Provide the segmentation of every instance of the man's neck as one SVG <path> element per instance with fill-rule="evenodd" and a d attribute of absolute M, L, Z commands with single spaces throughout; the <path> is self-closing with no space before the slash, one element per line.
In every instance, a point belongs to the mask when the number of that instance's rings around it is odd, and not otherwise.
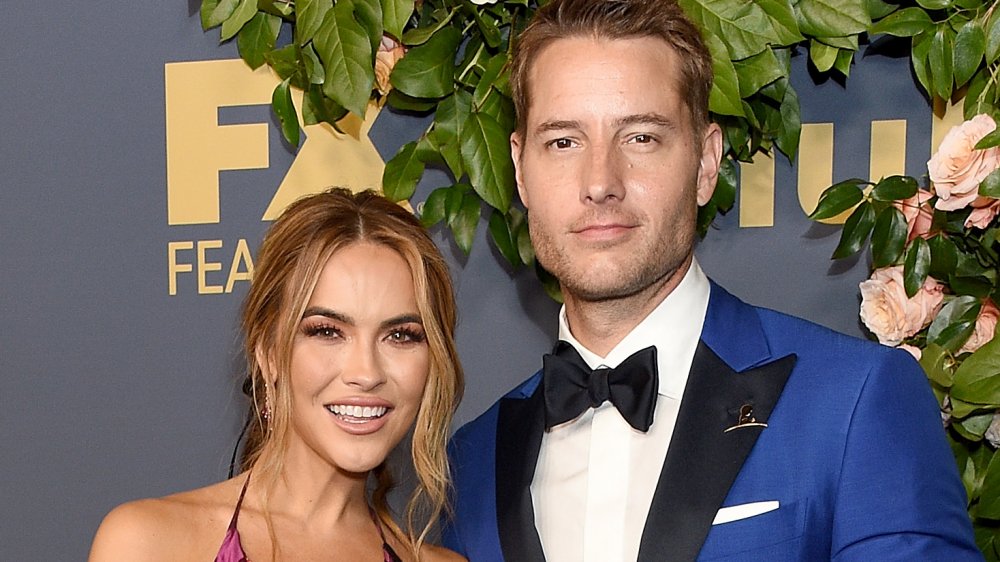
<path fill-rule="evenodd" d="M 663 279 L 636 293 L 625 297 L 596 301 L 587 301 L 578 298 L 568 292 L 564 292 L 567 323 L 574 338 L 587 349 L 603 358 L 653 311 L 680 283 L 692 265 L 693 256 L 689 256 L 675 271 L 667 275 Z"/>

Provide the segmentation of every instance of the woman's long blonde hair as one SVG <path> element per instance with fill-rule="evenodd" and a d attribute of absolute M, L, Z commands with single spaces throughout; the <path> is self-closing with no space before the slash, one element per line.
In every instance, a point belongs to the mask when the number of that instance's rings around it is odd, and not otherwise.
<path fill-rule="evenodd" d="M 386 495 L 394 483 L 385 461 L 373 471 L 375 483 L 370 500 L 381 523 L 410 548 L 416 558 L 431 526 L 447 506 L 449 475 L 446 447 L 452 416 L 463 391 L 463 377 L 454 341 L 456 313 L 452 283 L 447 265 L 423 226 L 410 212 L 371 191 L 356 193 L 337 188 L 293 202 L 267 232 L 259 251 L 252 283 L 241 313 L 250 392 L 250 427 L 242 458 L 242 469 L 251 471 L 262 485 L 265 513 L 268 496 L 282 470 L 291 414 L 291 400 L 288 391 L 292 348 L 296 330 L 325 263 L 337 250 L 358 242 L 378 244 L 396 251 L 407 262 L 413 279 L 417 305 L 427 337 L 430 360 L 428 377 L 412 434 L 411 456 L 418 483 L 405 510 L 406 532 L 391 517 Z M 272 532 L 272 544 L 277 546 Z"/>

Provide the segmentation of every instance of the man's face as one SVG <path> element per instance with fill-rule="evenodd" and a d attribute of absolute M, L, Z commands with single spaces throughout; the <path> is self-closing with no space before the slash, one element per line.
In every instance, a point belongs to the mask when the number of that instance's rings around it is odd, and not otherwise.
<path fill-rule="evenodd" d="M 706 203 L 713 193 L 721 154 L 721 132 L 714 124 L 697 133 L 677 86 L 681 76 L 677 55 L 663 40 L 648 37 L 610 40 L 578 37 L 555 40 L 538 53 L 529 72 L 529 107 L 524 134 L 510 137 L 519 193 L 529 212 L 530 233 L 539 261 L 559 279 L 568 295 L 589 302 L 630 296 L 668 280 L 691 258 L 696 232 L 697 206 Z"/>

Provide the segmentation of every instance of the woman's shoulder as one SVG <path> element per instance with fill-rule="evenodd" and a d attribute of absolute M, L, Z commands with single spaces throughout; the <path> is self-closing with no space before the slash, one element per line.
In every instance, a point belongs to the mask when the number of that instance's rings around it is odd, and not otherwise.
<path fill-rule="evenodd" d="M 434 545 L 423 544 L 420 551 L 421 562 L 466 562 L 466 558 L 453 551 L 443 547 Z"/>
<path fill-rule="evenodd" d="M 119 505 L 107 514 L 97 530 L 91 550 L 90 561 L 116 560 L 155 561 L 163 559 L 176 560 L 186 558 L 178 554 L 178 545 L 191 545 L 192 552 L 204 557 L 202 550 L 221 540 L 233 511 L 242 481 L 238 482 L 234 493 L 234 479 L 224 482 L 163 497 L 136 500 Z"/>

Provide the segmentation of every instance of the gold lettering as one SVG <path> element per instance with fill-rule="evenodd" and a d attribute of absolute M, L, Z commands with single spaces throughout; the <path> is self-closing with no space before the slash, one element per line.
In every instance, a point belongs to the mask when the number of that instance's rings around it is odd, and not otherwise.
<path fill-rule="evenodd" d="M 963 110 L 964 98 L 958 100 L 954 103 L 935 97 L 933 105 L 932 122 L 931 154 L 936 152 L 945 135 L 952 127 L 960 125 L 964 120 Z"/>
<path fill-rule="evenodd" d="M 740 186 L 739 221 L 740 227 L 774 227 L 775 169 L 775 162 L 771 155 L 759 154 L 754 157 L 754 163 L 740 163 Z"/>
<path fill-rule="evenodd" d="M 174 297 L 177 293 L 177 273 L 190 272 L 194 269 L 191 264 L 178 264 L 177 259 L 177 252 L 181 250 L 191 250 L 194 246 L 192 242 L 188 241 L 180 242 L 168 242 L 168 294 Z"/>
<path fill-rule="evenodd" d="M 238 240 L 237 246 L 229 272 L 225 289 L 225 293 L 231 293 L 234 285 L 236 281 L 250 281 L 252 277 L 254 267 L 250 250 L 245 239 L 242 238 Z M 239 267 L 241 263 L 245 264 L 246 270 L 240 272 Z"/>
<path fill-rule="evenodd" d="M 197 260 L 198 294 L 219 294 L 223 292 L 223 287 L 220 285 L 208 285 L 206 279 L 206 272 L 219 271 L 222 269 L 222 262 L 211 262 L 207 261 L 206 251 L 209 249 L 215 249 L 222 248 L 223 244 L 222 240 L 201 240 L 197 242 Z"/>
<path fill-rule="evenodd" d="M 235 59 L 165 64 L 165 99 L 168 225 L 218 223 L 220 219 L 219 198 L 219 171 L 268 168 L 269 164 L 268 139 L 269 124 L 263 123 L 218 126 L 218 107 L 228 106 L 268 104 L 277 80 L 266 65 L 252 72 L 242 60 Z"/>
<path fill-rule="evenodd" d="M 869 177 L 874 183 L 885 177 L 905 174 L 906 154 L 906 138 L 907 122 L 903 120 L 875 120 L 871 124 L 870 167 Z"/>
<path fill-rule="evenodd" d="M 833 123 L 818 123 L 816 124 L 803 124 L 801 130 L 799 155 L 798 184 L 798 197 L 801 209 L 809 215 L 816 207 L 822 192 L 833 183 L 833 149 L 834 127 Z M 846 212 L 822 222 L 830 224 L 843 224 L 850 212 Z"/>

